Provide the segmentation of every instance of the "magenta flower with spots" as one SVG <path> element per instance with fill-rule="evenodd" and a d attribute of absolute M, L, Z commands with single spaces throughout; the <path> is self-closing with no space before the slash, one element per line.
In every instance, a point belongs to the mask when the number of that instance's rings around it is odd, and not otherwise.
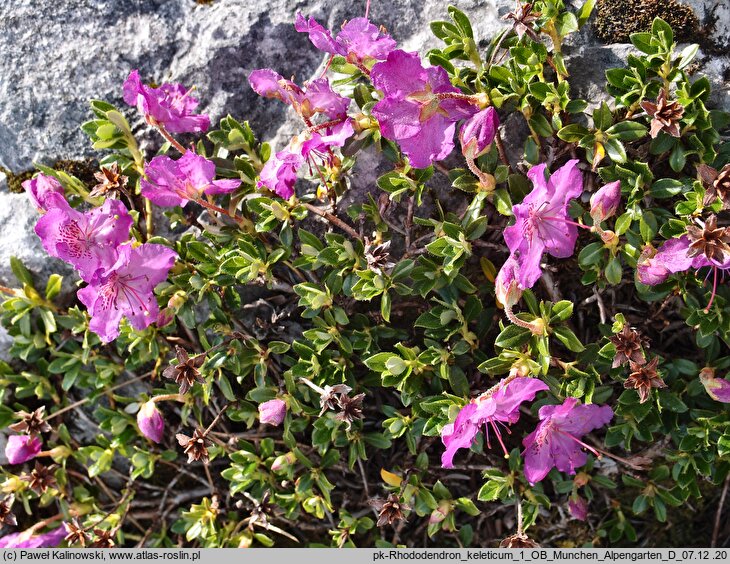
<path fill-rule="evenodd" d="M 269 424 L 275 426 L 280 425 L 284 420 L 287 408 L 286 403 L 280 399 L 273 399 L 262 403 L 258 406 L 259 414 L 261 423 Z"/>
<path fill-rule="evenodd" d="M 91 317 L 89 328 L 100 336 L 102 342 L 110 342 L 119 335 L 119 324 L 122 317 L 126 317 L 134 328 L 140 330 L 147 327 L 157 320 L 159 309 L 154 294 L 154 288 L 166 279 L 169 271 L 174 264 L 177 254 L 163 245 L 146 243 L 136 247 L 130 243 L 118 247 L 118 259 L 107 272 L 98 271 L 87 286 L 79 290 L 77 294 L 81 302 L 86 306 Z"/>
<path fill-rule="evenodd" d="M 465 100 L 459 90 L 452 86 L 445 70 L 439 67 L 424 68 L 418 54 L 395 50 L 389 54 L 387 60 L 373 66 L 371 80 L 374 86 L 383 93 L 383 99 L 373 106 L 372 114 L 378 119 L 382 135 L 387 139 L 397 142 L 414 167 L 424 169 L 434 162 L 446 158 L 453 149 L 456 122 L 469 117 L 478 111 L 476 106 Z"/>
<path fill-rule="evenodd" d="M 514 206 L 515 223 L 504 230 L 504 236 L 506 243 L 519 265 L 519 284 L 522 289 L 531 288 L 541 276 L 540 262 L 544 251 L 557 258 L 566 258 L 573 254 L 577 236 L 577 224 L 573 222 L 568 214 L 568 206 L 571 199 L 580 196 L 584 187 L 581 173 L 577 167 L 578 160 L 570 160 L 550 176 L 549 180 L 545 179 L 546 164 L 535 165 L 527 174 L 533 184 L 533 189 L 520 204 Z"/>
<path fill-rule="evenodd" d="M 298 12 L 294 29 L 300 32 L 308 33 L 310 40 L 317 49 L 331 54 L 344 56 L 348 61 L 362 63 L 374 60 L 385 60 L 390 52 L 396 47 L 396 42 L 386 33 L 373 24 L 365 17 L 355 18 L 344 23 L 339 34 L 335 37 L 312 17 L 305 19 L 302 14 Z"/>
<path fill-rule="evenodd" d="M 519 407 L 523 402 L 533 400 L 537 392 L 549 389 L 545 383 L 535 378 L 519 377 L 506 383 L 502 380 L 493 392 L 484 394 L 472 400 L 461 409 L 454 422 L 444 426 L 441 432 L 442 441 L 446 449 L 442 456 L 442 466 L 446 468 L 453 468 L 453 457 L 460 448 L 469 448 L 481 426 L 485 424 L 485 432 L 488 447 L 491 447 L 490 440 L 490 427 L 506 455 L 509 455 L 502 439 L 500 426 L 507 429 L 506 425 L 516 423 L 519 419 Z"/>
<path fill-rule="evenodd" d="M 584 435 L 609 423 L 614 415 L 610 406 L 586 405 L 577 405 L 578 399 L 569 397 L 560 405 L 547 405 L 540 408 L 539 417 L 541 421 L 535 430 L 523 439 L 524 450 L 524 474 L 529 483 L 534 484 L 543 479 L 554 466 L 560 471 L 575 475 L 575 469 L 586 464 L 587 456 L 582 448 L 590 450 L 599 456 L 593 448 L 580 440 Z"/>
<path fill-rule="evenodd" d="M 207 131 L 210 126 L 210 118 L 206 115 L 193 113 L 199 104 L 198 100 L 190 95 L 190 91 L 181 84 L 165 83 L 156 88 L 143 84 L 140 79 L 138 70 L 133 70 L 128 77 L 123 86 L 123 98 L 126 103 L 137 107 L 150 125 L 160 125 L 171 133 L 198 133 Z"/>
<path fill-rule="evenodd" d="M 39 436 L 32 435 L 10 435 L 7 439 L 5 450 L 5 455 L 10 464 L 21 464 L 36 457 L 42 448 L 42 442 Z"/>
<path fill-rule="evenodd" d="M 51 548 L 59 546 L 66 536 L 67 532 L 65 525 L 61 526 L 49 532 L 38 534 L 31 528 L 21 532 L 12 533 L 0 538 L 0 548 Z"/>
<path fill-rule="evenodd" d="M 32 179 L 24 181 L 22 185 L 25 190 L 37 209 L 43 213 L 52 208 L 67 206 L 64 195 L 64 188 L 56 178 L 40 173 Z"/>
<path fill-rule="evenodd" d="M 190 201 L 200 199 L 203 194 L 215 195 L 229 193 L 236 190 L 240 185 L 240 180 L 234 179 L 227 179 L 215 180 L 215 163 L 191 151 L 187 151 L 181 158 L 176 161 L 165 155 L 155 156 L 145 168 L 146 179 L 141 179 L 141 194 L 157 205 L 164 207 L 184 206 Z"/>
<path fill-rule="evenodd" d="M 157 407 L 154 401 L 150 400 L 142 404 L 137 414 L 137 423 L 140 431 L 145 437 L 158 444 L 162 441 L 164 434 L 165 421 L 161 413 Z"/>
<path fill-rule="evenodd" d="M 39 236 L 46 251 L 52 256 L 63 260 L 73 265 L 79 272 L 82 279 L 89 282 L 98 270 L 107 270 L 117 259 L 117 247 L 128 240 L 133 220 L 123 203 L 119 200 L 107 199 L 102 206 L 83 213 L 67 205 L 52 208 L 39 219 L 35 227 L 35 232 Z"/>

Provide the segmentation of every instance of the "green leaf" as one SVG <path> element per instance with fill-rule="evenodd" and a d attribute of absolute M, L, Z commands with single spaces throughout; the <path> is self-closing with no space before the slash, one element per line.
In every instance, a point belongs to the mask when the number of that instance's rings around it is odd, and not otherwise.
<path fill-rule="evenodd" d="M 677 65 L 678 70 L 684 69 L 695 57 L 697 53 L 699 48 L 699 44 L 690 44 L 683 49 L 679 56 L 679 61 Z"/>
<path fill-rule="evenodd" d="M 586 0 L 581 7 L 577 13 L 577 17 L 578 27 L 582 27 L 589 19 L 594 8 L 597 0 Z"/>
<path fill-rule="evenodd" d="M 14 256 L 10 256 L 10 264 L 12 272 L 21 284 L 26 285 L 33 287 L 33 281 L 32 276 L 30 272 L 19 259 Z"/>
<path fill-rule="evenodd" d="M 574 352 L 581 352 L 586 349 L 571 329 L 565 326 L 560 326 L 552 328 L 553 335 L 570 350 Z"/>
<path fill-rule="evenodd" d="M 595 109 L 593 113 L 593 120 L 595 128 L 602 131 L 606 131 L 613 124 L 613 116 L 611 110 L 605 102 L 602 102 L 600 106 Z"/>
<path fill-rule="evenodd" d="M 511 324 L 504 329 L 497 337 L 494 344 L 498 347 L 502 348 L 515 349 L 525 344 L 530 340 L 531 334 L 530 330 L 516 325 Z"/>
<path fill-rule="evenodd" d="M 52 300 L 60 293 L 62 286 L 63 277 L 57 274 L 52 274 L 49 278 L 47 282 L 45 293 L 46 299 L 50 301 Z"/>
<path fill-rule="evenodd" d="M 529 121 L 530 125 L 534 131 L 538 133 L 541 137 L 548 137 L 552 136 L 553 132 L 552 128 L 550 124 L 544 115 L 537 113 Z"/>
<path fill-rule="evenodd" d="M 634 141 L 643 138 L 647 132 L 647 128 L 642 124 L 630 121 L 625 121 L 614 124 L 606 130 L 606 134 L 624 141 Z"/>
<path fill-rule="evenodd" d="M 686 155 L 683 147 L 681 143 L 676 143 L 670 155 L 669 162 L 672 169 L 676 172 L 680 172 L 684 169 L 686 162 Z"/>
<path fill-rule="evenodd" d="M 623 271 L 620 259 L 617 257 L 612 257 L 609 261 L 605 269 L 605 275 L 606 279 L 610 284 L 615 285 L 621 283 Z"/>
<path fill-rule="evenodd" d="M 579 124 L 571 124 L 564 127 L 558 131 L 557 136 L 562 140 L 571 143 L 577 142 L 589 133 L 589 130 L 585 127 Z"/>
<path fill-rule="evenodd" d="M 652 23 L 652 34 L 661 39 L 666 50 L 669 50 L 672 46 L 674 37 L 672 28 L 668 23 L 657 16 Z"/>

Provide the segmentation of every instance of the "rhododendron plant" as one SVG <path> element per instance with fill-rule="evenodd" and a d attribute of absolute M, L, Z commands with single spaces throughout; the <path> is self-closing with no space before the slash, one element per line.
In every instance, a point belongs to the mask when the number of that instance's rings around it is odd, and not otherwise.
<path fill-rule="evenodd" d="M 281 10 L 256 29 L 231 19 L 227 37 L 259 29 L 211 75 L 235 86 L 234 96 L 207 80 L 207 65 L 185 68 L 189 57 L 177 57 L 169 72 L 150 59 L 137 64 L 145 73 L 119 66 L 135 54 L 103 59 L 126 106 L 95 99 L 82 130 L 98 153 L 84 162 L 51 162 L 39 151 L 37 173 L 8 171 L 8 201 L 46 259 L 19 248 L 0 284 L 0 360 L 6 464 L 0 468 L 0 545 L 94 547 L 407 546 L 534 548 L 544 546 L 619 547 L 727 544 L 724 501 L 730 467 L 730 292 L 729 121 L 690 45 L 677 52 L 673 28 L 662 19 L 637 18 L 631 53 L 614 69 L 605 58 L 593 32 L 574 33 L 611 2 L 518 2 L 511 13 L 473 28 L 468 15 L 455 6 L 344 3 L 330 14 L 308 5 L 284 22 Z M 197 24 L 183 28 L 199 55 L 221 56 L 218 38 L 210 49 Z M 433 9 L 444 12 L 427 33 L 401 34 Z M 228 1 L 208 7 L 179 4 L 204 19 L 226 13 Z M 703 53 L 716 52 L 703 28 Z M 175 81 L 193 75 L 199 88 Z M 97 32 L 114 38 L 114 25 Z"/>

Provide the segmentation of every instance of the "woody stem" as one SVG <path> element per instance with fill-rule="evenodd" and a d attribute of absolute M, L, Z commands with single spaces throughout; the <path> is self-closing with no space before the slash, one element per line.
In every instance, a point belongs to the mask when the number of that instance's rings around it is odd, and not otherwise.
<path fill-rule="evenodd" d="M 94 396 L 88 396 L 67 406 L 51 414 L 44 419 L 47 421 L 57 416 L 87 403 Z M 104 391 L 105 394 L 110 393 L 118 389 L 129 385 L 139 381 L 148 376 L 147 374 L 140 376 L 119 384 Z"/>
<path fill-rule="evenodd" d="M 351 236 L 357 239 L 360 239 L 360 235 L 354 229 L 334 215 L 311 204 L 303 201 L 302 204 L 307 210 L 325 219 L 347 233 Z"/>
<path fill-rule="evenodd" d="M 524 536 L 523 523 L 522 508 L 521 504 L 521 500 L 518 496 L 516 499 L 517 519 L 517 534 L 520 536 Z"/>
<path fill-rule="evenodd" d="M 230 403 L 225 405 L 211 423 L 205 430 L 203 433 L 203 436 L 207 436 L 207 435 L 210 431 L 218 422 L 224 413 L 231 404 Z"/>

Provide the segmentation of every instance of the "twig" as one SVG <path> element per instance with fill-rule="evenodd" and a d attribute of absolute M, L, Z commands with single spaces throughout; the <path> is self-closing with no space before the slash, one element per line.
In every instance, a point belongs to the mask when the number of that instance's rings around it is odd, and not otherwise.
<path fill-rule="evenodd" d="M 49 415 L 45 420 L 47 421 L 57 416 L 81 406 L 89 402 L 94 396 L 90 395 L 67 406 Z M 121 383 L 103 391 L 102 394 L 108 394 L 118 389 L 139 381 L 147 377 L 147 373 L 143 375 L 136 377 L 128 381 Z"/>
<path fill-rule="evenodd" d="M 322 209 L 307 202 L 302 202 L 302 204 L 311 212 L 325 219 L 329 222 L 347 233 L 351 236 L 357 239 L 361 239 L 357 231 L 336 216 Z"/>
<path fill-rule="evenodd" d="M 411 231 L 413 226 L 414 204 L 414 195 L 411 195 L 408 200 L 407 213 L 405 225 L 405 248 L 409 249 L 411 245 Z"/>
<path fill-rule="evenodd" d="M 714 549 L 717 545 L 717 542 L 719 534 L 722 512 L 724 504 L 730 483 L 730 475 L 728 475 L 725 480 L 723 488 L 717 510 L 715 515 L 714 526 L 711 541 L 710 547 Z"/>

